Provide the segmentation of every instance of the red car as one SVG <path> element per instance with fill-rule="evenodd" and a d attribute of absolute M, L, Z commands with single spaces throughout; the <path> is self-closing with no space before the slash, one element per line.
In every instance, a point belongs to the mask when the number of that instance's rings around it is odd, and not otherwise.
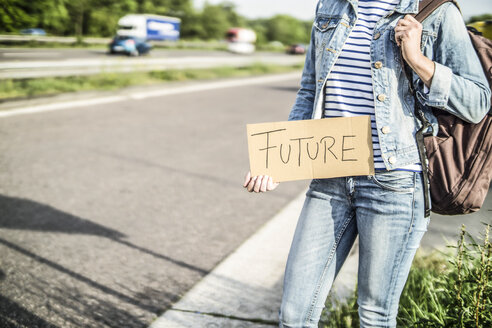
<path fill-rule="evenodd" d="M 305 45 L 301 44 L 294 44 L 288 47 L 286 52 L 289 54 L 297 55 L 298 54 L 304 54 L 306 53 L 306 49 Z"/>

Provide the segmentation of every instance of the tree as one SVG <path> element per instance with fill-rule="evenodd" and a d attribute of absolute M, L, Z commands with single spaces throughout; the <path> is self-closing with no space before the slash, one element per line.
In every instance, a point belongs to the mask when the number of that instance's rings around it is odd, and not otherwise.
<path fill-rule="evenodd" d="M 111 36 L 115 34 L 119 18 L 127 14 L 137 12 L 138 4 L 133 0 L 114 0 L 110 1 L 105 1 L 104 5 L 100 4 L 94 7 L 89 10 L 87 19 L 89 23 L 85 32 L 90 35 L 101 36 Z"/>
<path fill-rule="evenodd" d="M 488 13 L 490 14 L 484 14 L 475 16 L 471 16 L 468 21 L 467 24 L 473 23 L 474 22 L 481 21 L 492 20 L 492 14 Z"/>
<path fill-rule="evenodd" d="M 199 36 L 204 39 L 223 39 L 228 29 L 232 27 L 242 27 L 246 25 L 245 19 L 237 14 L 235 10 L 235 6 L 231 3 L 225 1 L 224 3 L 213 5 L 206 3 L 201 14 L 201 28 L 199 32 Z"/>
<path fill-rule="evenodd" d="M 181 19 L 181 38 L 223 39 L 227 30 L 232 27 L 250 27 L 256 31 L 258 43 L 265 43 L 271 41 L 280 41 L 285 44 L 309 42 L 311 23 L 304 22 L 287 15 L 280 15 L 267 19 L 247 20 L 236 12 L 234 4 L 228 1 L 215 5 L 206 3 L 201 13 L 194 10 L 192 0 L 34 0 L 0 0 L 0 32 L 15 32 L 22 28 L 39 27 L 54 35 L 77 35 L 80 42 L 85 35 L 102 36 L 110 36 L 114 34 L 119 20 L 122 16 L 133 13 L 144 13 L 177 17 Z"/>
<path fill-rule="evenodd" d="M 265 21 L 266 32 L 266 36 L 269 41 L 279 41 L 284 44 L 301 43 L 308 43 L 310 36 L 310 28 L 311 24 L 306 23 L 288 15 L 277 15 Z"/>
<path fill-rule="evenodd" d="M 69 16 L 65 6 L 66 0 L 39 0 L 35 1 L 19 0 L 0 0 L 0 31 L 13 32 L 23 28 L 38 27 L 43 28 L 55 34 L 64 30 L 65 27 L 69 20 Z"/>

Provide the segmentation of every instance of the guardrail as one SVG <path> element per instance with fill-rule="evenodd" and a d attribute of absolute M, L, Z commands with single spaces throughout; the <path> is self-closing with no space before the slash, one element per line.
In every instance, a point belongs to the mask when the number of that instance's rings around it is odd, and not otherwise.
<path fill-rule="evenodd" d="M 14 42 L 33 42 L 31 41 L 40 42 L 47 42 L 74 44 L 77 40 L 77 37 L 70 37 L 50 36 L 28 35 L 0 35 L 0 41 L 9 42 L 9 41 Z M 88 37 L 83 39 L 83 42 L 89 44 L 107 44 L 112 40 L 109 38 L 100 38 Z"/>
<path fill-rule="evenodd" d="M 304 61 L 304 57 L 290 56 L 273 56 L 245 56 L 223 57 L 195 57 L 173 58 L 125 58 L 68 60 L 62 61 L 42 61 L 20 62 L 4 62 L 0 63 L 0 79 L 13 79 L 70 76 L 79 75 L 90 75 L 104 73 L 123 72 L 121 73 L 176 69 L 192 69 L 222 67 L 240 67 L 254 65 L 255 63 L 280 65 L 289 66 L 299 64 Z"/>

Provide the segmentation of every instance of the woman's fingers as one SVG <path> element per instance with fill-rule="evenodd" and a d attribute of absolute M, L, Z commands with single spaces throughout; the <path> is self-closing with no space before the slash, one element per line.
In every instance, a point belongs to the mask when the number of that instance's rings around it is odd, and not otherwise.
<path fill-rule="evenodd" d="M 407 40 L 412 44 L 405 50 L 411 51 L 415 51 L 420 44 L 420 36 L 422 32 L 422 25 L 413 17 L 407 14 L 404 18 L 400 19 L 395 28 L 395 40 L 398 46 L 402 46 L 402 42 L 406 44 Z M 404 46 L 407 47 L 407 45 Z"/>
<path fill-rule="evenodd" d="M 250 172 L 248 172 L 245 177 L 245 180 L 243 186 L 244 187 L 250 192 L 254 192 L 258 193 L 265 192 L 273 190 L 279 185 L 278 183 L 274 183 L 272 178 L 269 176 L 256 176 L 252 177 Z"/>
<path fill-rule="evenodd" d="M 265 192 L 267 191 L 267 187 L 270 177 L 268 176 L 264 176 L 262 180 L 262 182 L 260 188 L 260 192 Z"/>
<path fill-rule="evenodd" d="M 416 22 L 417 22 L 412 16 L 408 15 L 406 15 L 406 16 L 398 21 L 397 26 L 400 25 L 410 25 Z"/>
<path fill-rule="evenodd" d="M 252 172 L 248 171 L 245 177 L 245 182 L 244 180 L 243 187 L 245 187 L 245 189 L 248 185 L 251 179 L 251 173 Z"/>
<path fill-rule="evenodd" d="M 256 193 L 260 192 L 261 185 L 263 178 L 263 176 L 258 176 L 258 177 L 255 183 L 254 190 Z"/>
<path fill-rule="evenodd" d="M 272 177 L 269 177 L 268 180 L 267 190 L 270 191 L 275 189 L 279 184 L 280 183 L 274 183 Z"/>
<path fill-rule="evenodd" d="M 250 192 L 252 192 L 254 189 L 256 181 L 258 177 L 254 176 L 256 177 L 251 178 L 250 181 L 247 186 L 247 190 Z"/>

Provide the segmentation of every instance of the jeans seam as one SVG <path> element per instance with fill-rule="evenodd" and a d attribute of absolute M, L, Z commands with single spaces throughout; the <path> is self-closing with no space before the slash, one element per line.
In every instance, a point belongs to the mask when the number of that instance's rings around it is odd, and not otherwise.
<path fill-rule="evenodd" d="M 406 245 L 408 244 L 408 236 L 403 246 L 400 250 L 398 254 L 398 258 L 397 265 L 394 266 L 390 284 L 389 293 L 392 296 L 387 299 L 389 299 L 389 303 L 387 307 L 386 308 L 388 312 L 384 314 L 387 320 L 388 319 L 393 303 L 393 295 L 396 285 L 396 278 L 400 270 L 399 269 L 401 266 L 403 259 L 403 255 L 404 251 L 402 250 L 406 249 Z"/>
<path fill-rule="evenodd" d="M 413 188 L 400 189 L 389 186 L 386 185 L 378 180 L 375 176 L 371 176 L 372 179 L 375 184 L 381 188 L 385 190 L 386 190 L 397 193 L 406 194 L 411 193 L 409 192 L 414 192 L 415 188 L 415 182 Z"/>
<path fill-rule="evenodd" d="M 396 280 L 399 273 L 400 269 L 403 259 L 403 255 L 407 250 L 407 248 L 411 233 L 414 220 L 415 212 L 414 208 L 415 200 L 416 179 L 417 173 L 414 173 L 414 190 L 412 194 L 412 206 L 411 221 L 409 230 L 407 234 L 404 242 L 398 254 L 398 258 L 397 265 L 394 266 L 390 284 L 390 288 L 389 293 L 393 296 L 394 291 L 396 287 Z M 393 305 L 394 301 L 394 297 L 390 297 L 388 307 L 386 307 L 387 311 L 390 311 Z M 389 317 L 390 313 L 385 313 L 386 319 Z"/>
<path fill-rule="evenodd" d="M 305 325 L 308 324 L 312 317 L 314 311 L 315 305 L 318 299 L 319 293 L 325 277 L 327 269 L 332 260 L 341 239 L 346 229 L 351 221 L 352 221 L 354 217 L 353 215 L 346 219 L 339 234 L 338 234 L 324 268 L 319 281 L 316 287 L 315 292 L 313 296 L 313 300 L 305 322 L 304 323 Z"/>
<path fill-rule="evenodd" d="M 411 219 L 409 228 L 408 233 L 411 233 L 412 231 L 413 226 L 415 218 L 415 200 L 417 185 L 417 173 L 414 173 L 414 181 L 413 186 L 414 184 L 412 195 L 412 204 L 411 208 L 412 210 L 411 215 Z"/>

